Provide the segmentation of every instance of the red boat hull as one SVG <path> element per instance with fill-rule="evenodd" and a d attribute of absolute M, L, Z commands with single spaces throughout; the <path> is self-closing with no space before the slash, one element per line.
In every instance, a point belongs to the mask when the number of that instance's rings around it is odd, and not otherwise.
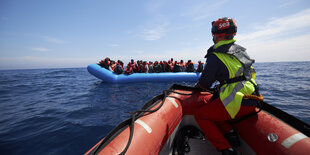
<path fill-rule="evenodd" d="M 171 93 L 164 101 L 163 105 L 155 112 L 144 116 L 135 121 L 133 137 L 132 138 L 131 143 L 126 153 L 129 155 L 160 154 L 164 146 L 171 142 L 171 136 L 178 128 L 178 126 L 185 115 L 192 115 L 199 106 L 204 100 L 209 100 L 212 96 L 212 94 L 204 92 L 199 92 L 192 95 L 180 95 L 179 93 L 189 94 L 193 91 L 175 90 L 177 93 Z M 261 110 L 258 114 L 236 123 L 233 125 L 245 143 L 250 147 L 249 149 L 257 154 L 292 154 L 296 155 L 301 154 L 306 154 L 310 153 L 310 138 L 273 116 Z M 110 141 L 104 148 L 97 150 L 97 153 L 103 155 L 112 155 L 121 153 L 127 145 L 130 133 L 130 128 L 127 127 L 112 139 Z M 101 141 L 92 148 L 85 154 L 92 154 Z M 157 104 L 150 109 L 156 109 L 160 104 Z"/>

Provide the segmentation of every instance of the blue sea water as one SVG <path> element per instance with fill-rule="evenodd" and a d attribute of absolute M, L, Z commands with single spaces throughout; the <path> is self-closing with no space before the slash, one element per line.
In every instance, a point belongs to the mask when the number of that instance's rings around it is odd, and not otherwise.
<path fill-rule="evenodd" d="M 174 82 L 166 83 L 143 83 L 121 84 L 110 84 L 104 83 L 94 77 L 87 72 L 86 68 L 69 68 L 65 69 L 41 69 L 19 70 L 4 70 L 0 71 L 0 154 L 82 154 L 86 152 L 101 139 L 120 122 L 129 117 L 129 113 L 139 109 L 149 100 L 171 86 Z M 310 124 L 310 62 L 283 62 L 279 63 L 256 63 L 254 66 L 257 72 L 257 83 L 259 84 L 261 92 L 265 96 L 265 101 L 281 109 Z M 195 83 L 180 83 L 178 84 L 193 85 Z"/>

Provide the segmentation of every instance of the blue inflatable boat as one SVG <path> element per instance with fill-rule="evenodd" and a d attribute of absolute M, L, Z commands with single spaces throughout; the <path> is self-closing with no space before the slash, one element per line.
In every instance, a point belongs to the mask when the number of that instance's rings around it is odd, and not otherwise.
<path fill-rule="evenodd" d="M 134 73 L 130 75 L 122 74 L 118 75 L 96 64 L 90 64 L 87 68 L 88 72 L 98 78 L 105 82 L 110 83 L 124 83 L 145 82 L 184 82 L 197 82 L 201 74 L 202 73 L 190 72 L 181 72 L 173 73 L 175 72 L 157 73 Z"/>

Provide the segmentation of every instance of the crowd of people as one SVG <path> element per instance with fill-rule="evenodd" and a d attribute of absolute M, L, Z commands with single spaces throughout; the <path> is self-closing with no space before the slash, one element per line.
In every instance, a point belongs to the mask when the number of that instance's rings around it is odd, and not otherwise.
<path fill-rule="evenodd" d="M 120 60 L 116 61 L 109 59 L 111 58 L 106 57 L 106 58 L 100 61 L 99 61 L 98 65 L 117 74 L 122 74 L 143 73 L 152 73 L 173 72 L 202 72 L 203 68 L 203 63 L 199 60 L 198 63 L 197 69 L 195 68 L 194 63 L 190 60 L 188 60 L 185 64 L 182 59 L 180 62 L 176 61 L 174 61 L 172 57 L 169 61 L 155 61 L 154 63 L 151 61 L 147 62 L 147 61 L 138 60 L 135 62 L 132 58 L 131 60 L 124 69 L 124 63 Z"/>

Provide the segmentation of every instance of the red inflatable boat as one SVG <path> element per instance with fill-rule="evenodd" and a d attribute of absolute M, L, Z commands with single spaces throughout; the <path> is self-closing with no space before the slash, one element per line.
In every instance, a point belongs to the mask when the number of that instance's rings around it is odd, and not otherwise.
<path fill-rule="evenodd" d="M 202 102 L 202 98 L 211 98 L 212 94 L 208 92 L 201 92 L 189 87 L 177 85 L 173 85 L 170 90 L 164 91 L 164 93 L 155 97 L 143 106 L 141 110 L 135 112 L 130 119 L 126 120 L 120 124 L 85 154 L 115 155 L 118 154 L 138 155 L 153 154 L 170 155 L 191 154 L 195 155 L 204 154 L 220 154 L 205 138 L 194 118 L 193 113 L 198 106 Z M 257 109 L 257 113 L 250 115 L 238 120 L 233 120 L 230 122 L 238 133 L 241 140 L 241 146 L 235 149 L 242 154 L 248 155 L 255 154 L 263 155 L 270 154 L 289 154 L 293 155 L 310 154 L 310 126 L 294 117 L 266 103 L 263 103 L 261 109 Z"/>

